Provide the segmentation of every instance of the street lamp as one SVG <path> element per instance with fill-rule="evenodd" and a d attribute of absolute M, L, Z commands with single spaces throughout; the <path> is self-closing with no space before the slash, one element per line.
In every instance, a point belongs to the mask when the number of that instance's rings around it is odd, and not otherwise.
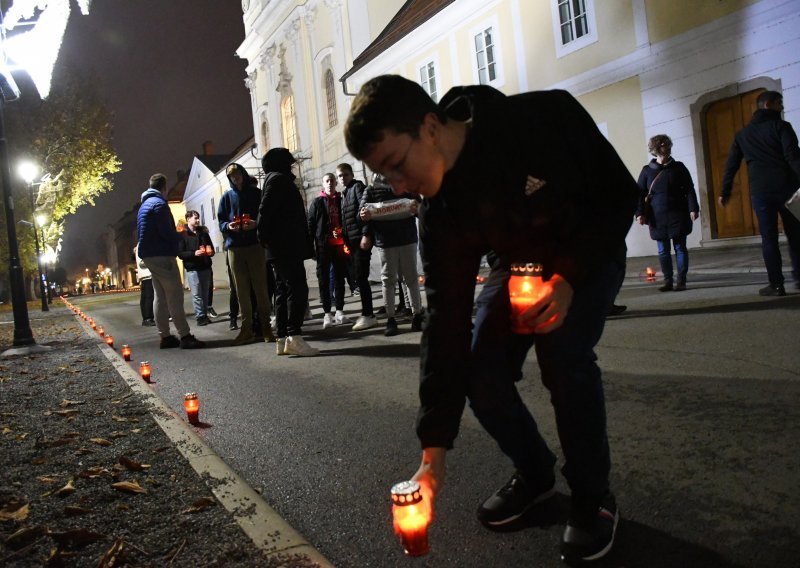
<path fill-rule="evenodd" d="M 57 258 L 56 252 L 50 246 L 43 246 L 44 251 L 41 258 L 45 268 L 45 279 L 47 282 L 47 292 L 48 302 L 52 304 L 52 295 L 53 283 L 49 281 L 49 268 L 54 266 Z M 44 243 L 44 236 L 43 241 Z"/>
<path fill-rule="evenodd" d="M 21 162 L 18 167 L 18 173 L 23 180 L 27 183 L 31 199 L 32 217 L 35 209 L 35 200 L 33 190 L 33 181 L 38 175 L 40 170 L 38 166 L 31 162 Z M 49 311 L 44 280 L 42 271 L 41 256 L 39 245 L 38 233 L 34 224 L 33 229 L 35 240 L 35 245 L 37 261 L 42 311 Z"/>

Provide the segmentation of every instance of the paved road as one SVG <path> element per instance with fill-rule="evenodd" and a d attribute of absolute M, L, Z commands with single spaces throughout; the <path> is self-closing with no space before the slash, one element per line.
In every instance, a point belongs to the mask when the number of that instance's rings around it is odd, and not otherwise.
<path fill-rule="evenodd" d="M 408 332 L 388 339 L 377 329 L 356 333 L 340 329 L 322 331 L 318 322 L 308 327 L 310 343 L 323 349 L 323 357 L 304 359 L 275 356 L 274 345 L 227 346 L 233 335 L 225 321 L 193 330 L 212 347 L 202 351 L 158 350 L 155 329 L 139 327 L 138 297 L 121 295 L 79 299 L 76 303 L 114 332 L 117 344 L 131 343 L 135 360 L 150 359 L 158 393 L 174 408 L 180 410 L 183 392 L 198 391 L 203 404 L 201 434 L 222 458 L 263 494 L 266 500 L 338 567 L 422 566 L 457 567 L 559 566 L 557 548 L 565 516 L 566 486 L 559 478 L 559 498 L 545 511 L 526 519 L 516 531 L 490 533 L 473 517 L 477 505 L 510 476 L 510 467 L 468 411 L 463 419 L 461 435 L 449 457 L 448 482 L 431 533 L 432 553 L 419 561 L 405 558 L 391 530 L 388 487 L 414 473 L 419 458 L 413 425 L 417 404 L 418 333 Z M 662 294 L 651 284 L 628 278 L 620 298 L 630 311 L 608 322 L 598 353 L 605 375 L 613 464 L 612 480 L 623 515 L 617 552 L 603 565 L 655 567 L 796 566 L 800 539 L 800 453 L 800 355 L 798 351 L 800 292 L 776 299 L 759 298 L 762 274 L 702 274 L 693 278 L 688 292 Z M 540 421 L 542 431 L 558 453 L 551 409 L 532 354 L 526 365 L 521 393 Z M 226 305 L 225 291 L 219 291 L 215 307 Z M 346 311 L 355 313 L 357 304 L 349 302 Z"/>

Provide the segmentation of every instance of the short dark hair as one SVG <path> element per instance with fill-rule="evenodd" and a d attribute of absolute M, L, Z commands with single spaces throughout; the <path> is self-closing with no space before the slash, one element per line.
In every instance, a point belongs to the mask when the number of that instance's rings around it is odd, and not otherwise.
<path fill-rule="evenodd" d="M 351 164 L 347 163 L 341 163 L 336 166 L 336 170 L 348 171 L 351 175 L 353 174 L 353 170 Z"/>
<path fill-rule="evenodd" d="M 648 143 L 648 149 L 651 155 L 658 156 L 658 150 L 662 147 L 666 146 L 671 148 L 673 144 L 671 139 L 667 135 L 663 134 L 653 136 Z"/>
<path fill-rule="evenodd" d="M 757 107 L 760 109 L 766 108 L 767 106 L 777 102 L 782 101 L 783 97 L 781 93 L 774 91 L 765 91 L 760 94 L 757 98 Z"/>
<path fill-rule="evenodd" d="M 337 178 L 335 174 L 329 172 L 324 174 L 323 173 L 322 179 L 324 183 L 325 178 L 329 177 L 336 182 L 337 180 Z"/>
<path fill-rule="evenodd" d="M 398 134 L 408 134 L 414 138 L 418 138 L 420 128 L 426 115 L 433 112 L 443 124 L 447 121 L 445 114 L 418 83 L 397 75 L 382 75 L 372 79 L 363 85 L 354 99 L 344 129 L 345 140 L 349 151 L 356 158 L 363 159 L 373 146 L 383 139 L 383 131 L 388 130 Z"/>
<path fill-rule="evenodd" d="M 160 173 L 156 173 L 151 176 L 149 180 L 149 187 L 162 191 L 166 188 L 167 183 L 167 179 L 165 175 Z"/>
<path fill-rule="evenodd" d="M 198 212 L 194 210 L 187 210 L 185 214 L 184 218 L 188 221 L 190 217 L 195 217 L 199 218 L 200 216 Z"/>

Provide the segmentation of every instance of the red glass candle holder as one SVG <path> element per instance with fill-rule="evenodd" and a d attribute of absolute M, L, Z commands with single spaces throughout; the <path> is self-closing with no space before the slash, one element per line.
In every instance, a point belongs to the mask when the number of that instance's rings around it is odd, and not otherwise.
<path fill-rule="evenodd" d="M 532 332 L 529 328 L 518 325 L 518 317 L 524 313 L 533 305 L 540 300 L 546 291 L 542 277 L 543 273 L 543 266 L 539 263 L 513 263 L 511 267 L 511 275 L 509 279 L 508 286 L 512 318 L 512 332 L 526 334 Z"/>
<path fill-rule="evenodd" d="M 107 335 L 105 338 L 105 342 L 109 347 L 113 348 L 114 346 L 114 339 L 112 335 Z"/>
<path fill-rule="evenodd" d="M 429 552 L 428 536 L 427 531 L 432 518 L 430 505 L 423 497 L 419 483 L 415 481 L 406 481 L 395 484 L 391 489 L 393 524 L 395 533 L 399 536 L 406 555 L 411 556 L 422 556 Z"/>
<path fill-rule="evenodd" d="M 104 327 L 100 326 L 98 326 L 97 329 L 98 334 L 102 337 L 104 337 L 105 334 Z"/>
<path fill-rule="evenodd" d="M 130 346 L 126 344 L 125 343 L 122 347 L 121 353 L 125 361 L 130 361 L 131 359 L 131 354 L 132 354 Z"/>
<path fill-rule="evenodd" d="M 210 256 L 214 254 L 214 249 L 211 245 L 207 245 L 204 247 L 205 253 L 206 255 Z"/>
<path fill-rule="evenodd" d="M 192 424 L 197 424 L 199 421 L 199 400 L 196 393 L 186 393 L 184 400 L 184 406 L 187 416 L 188 421 Z"/>
<path fill-rule="evenodd" d="M 144 361 L 140 363 L 140 374 L 143 380 L 148 383 L 151 383 L 151 366 L 149 361 Z"/>

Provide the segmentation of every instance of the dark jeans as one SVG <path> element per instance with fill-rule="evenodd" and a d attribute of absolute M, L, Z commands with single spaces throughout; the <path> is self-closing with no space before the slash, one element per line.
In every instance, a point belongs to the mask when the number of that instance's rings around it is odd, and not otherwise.
<path fill-rule="evenodd" d="M 355 280 L 359 290 L 362 308 L 361 316 L 373 316 L 373 302 L 369 278 L 369 273 L 371 257 L 371 250 L 362 250 L 360 247 L 360 239 L 349 244 L 351 255 Z"/>
<path fill-rule="evenodd" d="M 213 304 L 214 285 L 213 270 L 212 268 L 209 268 L 210 279 L 210 283 L 208 291 L 207 306 L 209 308 L 211 308 Z"/>
<path fill-rule="evenodd" d="M 472 346 L 472 372 L 468 378 L 467 395 L 474 413 L 479 421 L 517 468 L 536 484 L 545 484 L 552 479 L 556 458 L 540 434 L 535 420 L 519 395 L 514 382 L 522 378 L 522 366 L 530 347 L 535 346 L 543 383 L 550 393 L 565 462 L 562 471 L 573 493 L 573 501 L 596 507 L 599 499 L 607 491 L 610 460 L 602 379 L 593 349 L 601 337 L 606 317 L 615 297 L 624 263 L 609 262 L 593 270 L 592 275 L 574 291 L 573 301 L 563 325 L 550 333 L 539 335 L 517 335 L 510 330 L 510 306 L 507 290 L 508 272 L 493 271 L 477 300 L 477 311 Z"/>
<path fill-rule="evenodd" d="M 154 300 L 154 291 L 151 277 L 140 281 L 140 309 L 143 320 L 154 320 L 154 310 L 153 306 Z"/>
<path fill-rule="evenodd" d="M 344 310 L 345 276 L 347 269 L 345 256 L 341 246 L 332 246 L 326 245 L 318 247 L 317 260 L 317 274 L 320 293 L 320 298 L 324 313 L 330 313 L 332 304 L 330 289 L 331 282 L 330 273 L 331 264 L 333 267 L 334 277 L 335 297 L 334 302 L 336 310 Z"/>
<path fill-rule="evenodd" d="M 229 263 L 227 253 L 225 254 L 226 266 L 229 282 L 229 319 L 235 322 L 238 317 L 240 309 L 232 272 Z"/>
<path fill-rule="evenodd" d="M 276 259 L 271 261 L 275 269 L 276 285 L 275 302 L 277 337 L 298 336 L 302 334 L 302 326 L 308 301 L 309 294 L 304 263 L 302 259 Z"/>
<path fill-rule="evenodd" d="M 783 222 L 784 231 L 788 241 L 792 268 L 792 274 L 795 282 L 800 282 L 800 221 L 784 206 L 788 196 L 781 197 L 774 195 L 758 195 L 751 193 L 751 203 L 757 217 L 762 240 L 762 254 L 767 271 L 770 285 L 775 286 L 783 285 L 782 259 L 779 244 L 779 237 L 777 219 L 779 214 Z"/>
<path fill-rule="evenodd" d="M 658 248 L 658 254 L 661 267 L 665 282 L 673 283 L 673 267 L 671 255 L 670 244 L 674 246 L 678 271 L 677 278 L 677 282 L 685 284 L 688 271 L 689 261 L 689 256 L 686 244 L 686 235 L 669 239 L 657 240 Z"/>

